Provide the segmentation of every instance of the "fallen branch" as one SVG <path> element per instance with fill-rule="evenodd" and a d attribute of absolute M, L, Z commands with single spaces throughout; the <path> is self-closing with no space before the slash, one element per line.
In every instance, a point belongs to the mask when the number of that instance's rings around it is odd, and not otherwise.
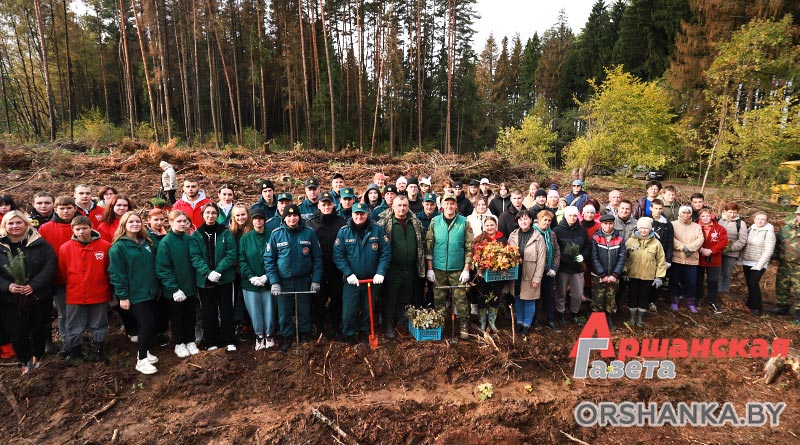
<path fill-rule="evenodd" d="M 577 443 L 584 445 L 590 445 L 590 444 L 575 437 L 561 430 L 558 431 L 569 439 Z"/>
<path fill-rule="evenodd" d="M 42 167 L 31 175 L 28 179 L 13 186 L 0 190 L 0 192 L 4 192 L 10 190 L 11 190 L 24 184 L 31 181 L 32 179 L 36 177 L 37 174 L 43 170 L 47 167 Z"/>
<path fill-rule="evenodd" d="M 74 431 L 74 437 L 77 437 L 78 434 L 90 424 L 93 420 L 98 423 L 101 421 L 97 417 L 105 413 L 109 410 L 117 403 L 118 399 L 114 398 L 102 407 L 88 415 L 88 419 L 78 428 Z"/>
<path fill-rule="evenodd" d="M 364 357 L 364 360 L 368 367 L 370 373 L 373 379 L 375 379 L 375 375 L 372 367 L 370 363 L 367 358 L 368 357 Z"/>
<path fill-rule="evenodd" d="M 311 412 L 316 418 L 320 420 L 336 432 L 338 436 L 342 439 L 349 441 L 351 445 L 360 445 L 352 438 L 346 433 L 338 426 L 334 422 L 328 418 L 318 410 L 316 408 L 312 408 Z"/>

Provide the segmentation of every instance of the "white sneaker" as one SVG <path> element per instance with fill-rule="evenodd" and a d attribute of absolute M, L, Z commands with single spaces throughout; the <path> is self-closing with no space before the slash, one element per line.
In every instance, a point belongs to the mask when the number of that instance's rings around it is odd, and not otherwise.
<path fill-rule="evenodd" d="M 265 348 L 264 339 L 262 338 L 257 338 L 256 340 L 255 347 L 256 352 Z"/>
<path fill-rule="evenodd" d="M 199 353 L 199 349 L 194 341 L 186 345 L 187 351 L 188 349 L 189 354 L 194 355 L 198 354 Z"/>
<path fill-rule="evenodd" d="M 146 359 L 137 360 L 137 365 L 136 363 L 135 369 L 140 372 L 147 375 L 153 374 L 157 372 L 157 368 L 146 358 Z"/>
<path fill-rule="evenodd" d="M 270 336 L 267 336 L 264 342 L 264 348 L 266 349 L 274 347 L 275 345 L 274 339 Z"/>
<path fill-rule="evenodd" d="M 129 335 L 129 340 L 134 343 L 138 343 L 138 336 L 136 335 Z"/>
<path fill-rule="evenodd" d="M 232 352 L 237 350 L 236 346 L 232 344 L 228 344 L 230 345 L 227 345 L 226 349 L 228 352 Z"/>
<path fill-rule="evenodd" d="M 211 351 L 213 351 L 219 348 L 216 346 L 209 346 L 206 350 L 210 352 Z"/>
<path fill-rule="evenodd" d="M 148 351 L 147 353 L 147 357 L 146 358 L 149 363 L 154 364 L 158 362 L 158 358 L 157 357 L 153 355 Z"/>
<path fill-rule="evenodd" d="M 176 345 L 174 351 L 176 355 L 180 358 L 184 358 L 189 356 L 190 352 L 187 348 L 185 344 L 178 344 L 180 345 Z"/>

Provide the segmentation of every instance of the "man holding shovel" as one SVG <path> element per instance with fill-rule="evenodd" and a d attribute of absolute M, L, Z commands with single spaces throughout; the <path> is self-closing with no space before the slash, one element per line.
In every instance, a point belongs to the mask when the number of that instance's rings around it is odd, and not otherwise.
<path fill-rule="evenodd" d="M 293 317 L 296 313 L 299 332 L 305 339 L 311 334 L 310 305 L 310 293 L 319 291 L 323 270 L 321 248 L 316 233 L 302 222 L 300 209 L 296 204 L 286 206 L 282 214 L 283 222 L 272 234 L 264 254 L 265 270 L 271 286 L 271 294 L 277 297 L 278 314 L 280 333 L 284 340 L 279 350 L 284 353 L 290 348 L 296 335 Z"/>
<path fill-rule="evenodd" d="M 450 286 L 463 286 L 469 281 L 473 247 L 474 235 L 469 223 L 465 217 L 457 213 L 457 201 L 454 194 L 445 194 L 442 199 L 443 212 L 432 220 L 426 236 L 426 251 L 427 269 L 426 276 L 429 281 L 435 282 L 434 295 L 434 307 L 444 312 L 449 288 L 453 289 L 455 306 L 460 320 L 460 337 L 465 340 L 469 338 L 468 328 L 469 310 L 465 289 L 462 287 L 454 288 Z"/>
<path fill-rule="evenodd" d="M 370 308 L 367 292 L 367 286 L 359 286 L 359 280 L 373 280 L 372 299 L 378 299 L 383 281 L 389 267 L 392 255 L 391 245 L 383 228 L 371 221 L 368 216 L 368 206 L 362 202 L 353 206 L 351 219 L 339 231 L 334 243 L 333 260 L 338 269 L 342 272 L 345 283 L 342 293 L 342 334 L 347 342 L 355 345 L 358 341 L 357 335 L 360 331 L 362 341 L 367 341 L 370 327 Z"/>

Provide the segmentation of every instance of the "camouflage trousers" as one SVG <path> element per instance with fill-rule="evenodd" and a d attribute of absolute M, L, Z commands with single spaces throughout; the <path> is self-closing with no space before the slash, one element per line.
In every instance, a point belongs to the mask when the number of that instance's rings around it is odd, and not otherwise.
<path fill-rule="evenodd" d="M 438 311 L 443 311 L 449 298 L 449 292 L 454 292 L 455 306 L 459 319 L 463 321 L 467 320 L 470 315 L 468 301 L 466 295 L 466 289 L 462 287 L 451 289 L 441 289 L 440 286 L 463 286 L 459 279 L 462 271 L 445 271 L 434 269 L 436 279 L 434 285 L 434 306 Z"/>
<path fill-rule="evenodd" d="M 595 312 L 604 312 L 615 313 L 617 309 L 616 300 L 616 294 L 619 286 L 619 282 L 609 283 L 600 282 L 600 277 L 592 276 L 592 291 L 591 310 Z"/>
<path fill-rule="evenodd" d="M 800 310 L 800 264 L 784 262 L 781 262 L 778 268 L 776 276 L 776 297 L 778 306 L 794 306 L 795 310 Z"/>

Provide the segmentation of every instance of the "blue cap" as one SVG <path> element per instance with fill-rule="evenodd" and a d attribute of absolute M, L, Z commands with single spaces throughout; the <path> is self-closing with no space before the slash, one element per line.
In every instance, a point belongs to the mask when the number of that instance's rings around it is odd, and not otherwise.
<path fill-rule="evenodd" d="M 354 192 L 352 188 L 347 187 L 345 188 L 340 189 L 340 197 L 341 199 L 350 198 L 355 198 Z"/>
<path fill-rule="evenodd" d="M 283 200 L 287 200 L 292 201 L 293 199 L 292 195 L 291 194 L 287 192 L 279 193 L 276 199 L 279 201 Z"/>
<path fill-rule="evenodd" d="M 431 202 L 436 203 L 436 199 L 437 199 L 436 195 L 433 193 L 427 193 L 424 195 L 423 202 L 428 201 L 426 202 Z"/>
<path fill-rule="evenodd" d="M 355 213 L 359 212 L 363 213 L 367 213 L 368 211 L 368 207 L 366 204 L 362 203 L 356 203 L 352 208 L 352 212 Z"/>
<path fill-rule="evenodd" d="M 325 192 L 320 196 L 319 201 L 326 201 L 333 202 L 333 195 L 329 192 Z"/>

